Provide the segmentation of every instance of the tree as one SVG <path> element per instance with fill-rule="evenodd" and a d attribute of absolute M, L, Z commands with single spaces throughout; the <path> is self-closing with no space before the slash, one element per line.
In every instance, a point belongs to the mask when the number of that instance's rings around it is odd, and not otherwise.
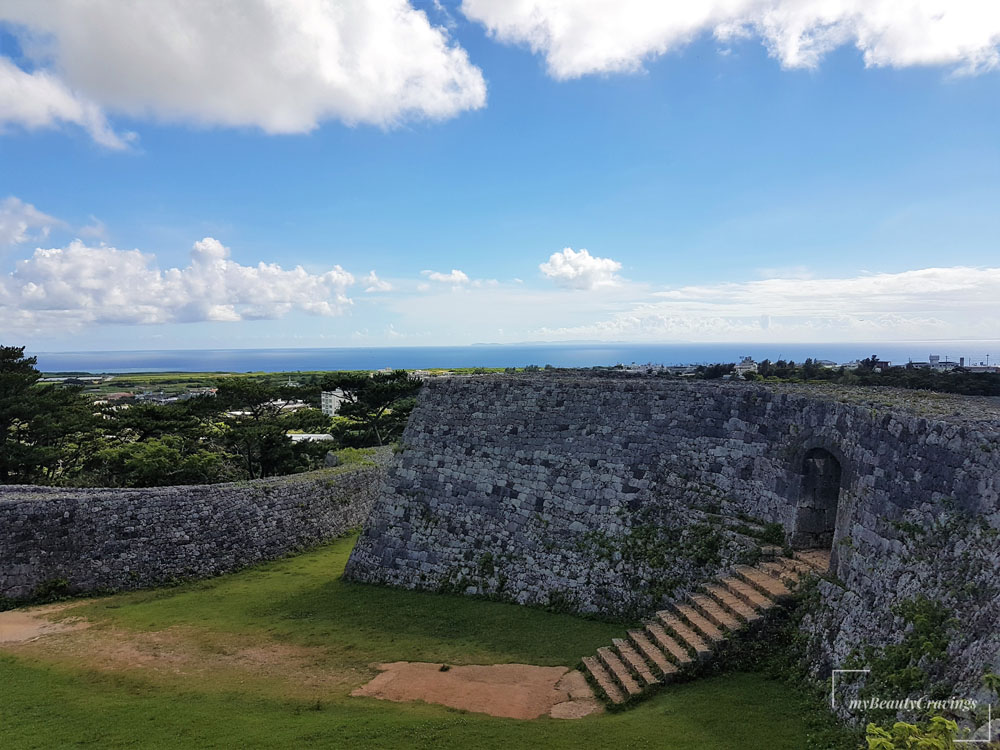
<path fill-rule="evenodd" d="M 323 382 L 323 390 L 341 390 L 345 398 L 338 409 L 341 437 L 345 443 L 357 447 L 387 444 L 399 438 L 415 403 L 415 396 L 423 383 L 420 379 L 409 375 L 405 370 L 396 370 L 390 373 L 374 373 L 370 376 L 363 373 L 342 373 L 326 377 Z"/>
<path fill-rule="evenodd" d="M 272 385 L 264 381 L 243 377 L 231 377 L 219 381 L 216 394 L 216 409 L 223 413 L 221 420 L 225 426 L 222 438 L 225 447 L 235 455 L 250 479 L 292 472 L 299 468 L 299 456 L 305 451 L 298 451 L 286 433 L 286 428 L 281 420 L 282 410 L 296 400 L 296 388 Z"/>
<path fill-rule="evenodd" d="M 95 436 L 96 420 L 90 400 L 82 395 L 80 387 L 37 383 L 42 375 L 36 368 L 36 357 L 24 357 L 24 347 L 0 346 L 0 483 L 51 482 L 81 471 L 88 444 Z"/>
<path fill-rule="evenodd" d="M 878 355 L 874 354 L 860 362 L 856 371 L 873 372 L 878 365 L 879 360 Z"/>
<path fill-rule="evenodd" d="M 20 434 L 24 425 L 31 415 L 29 391 L 41 376 L 34 366 L 38 360 L 34 357 L 24 357 L 24 347 L 13 347 L 1 346 L 0 351 L 0 442 L 0 483 L 6 483 L 18 474 L 29 452 L 20 440 Z"/>
<path fill-rule="evenodd" d="M 708 379 L 717 379 L 734 371 L 735 367 L 735 363 L 720 363 L 707 366 L 699 366 L 696 371 L 701 378 Z"/>
<path fill-rule="evenodd" d="M 226 454 L 202 449 L 190 450 L 190 446 L 179 436 L 166 435 L 140 441 L 109 445 L 95 452 L 88 483 L 116 487 L 142 487 L 178 484 L 198 484 L 222 481 L 235 477 L 226 474 Z"/>

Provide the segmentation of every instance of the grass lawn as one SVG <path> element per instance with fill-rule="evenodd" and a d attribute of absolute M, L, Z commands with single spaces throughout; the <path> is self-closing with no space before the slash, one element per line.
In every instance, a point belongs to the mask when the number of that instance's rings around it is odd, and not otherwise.
<path fill-rule="evenodd" d="M 323 689 L 297 687 L 294 674 L 207 673 L 193 677 L 161 669 L 112 669 L 95 667 L 86 652 L 46 651 L 43 638 L 24 650 L 0 651 L 0 748 L 298 748 L 635 748 L 727 750 L 803 750 L 823 719 L 788 685 L 753 674 L 734 674 L 675 685 L 631 710 L 570 721 L 545 718 L 531 721 L 502 719 L 426 704 L 398 704 L 347 695 L 374 673 L 370 663 L 402 660 L 476 664 L 515 662 L 571 666 L 625 630 L 620 626 L 505 604 L 347 583 L 338 579 L 354 541 L 353 536 L 311 552 L 213 580 L 173 588 L 109 596 L 70 610 L 95 622 L 87 638 L 153 635 L 169 629 L 208 654 L 229 644 L 290 647 L 314 655 L 309 669 L 344 673 L 344 684 Z"/>

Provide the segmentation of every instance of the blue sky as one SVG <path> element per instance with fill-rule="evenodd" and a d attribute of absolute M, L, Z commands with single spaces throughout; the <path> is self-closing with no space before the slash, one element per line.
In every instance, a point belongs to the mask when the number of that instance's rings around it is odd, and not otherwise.
<path fill-rule="evenodd" d="M 953 3 L 944 18 L 925 1 L 928 23 L 855 9 L 852 2 L 809 14 L 782 0 L 681 18 L 665 4 L 640 2 L 534 3 L 404 3 L 351 3 L 347 14 L 320 0 L 285 5 L 296 23 L 278 25 L 266 0 L 239 5 L 240 18 L 203 19 L 188 2 L 168 3 L 176 32 L 214 49 L 182 48 L 153 22 L 157 1 L 134 10 L 110 0 L 56 14 L 14 2 L 0 14 L 0 339 L 38 350 L 424 344 L 566 340 L 789 342 L 993 338 L 1000 327 L 1000 137 L 1000 16 L 986 3 Z"/>

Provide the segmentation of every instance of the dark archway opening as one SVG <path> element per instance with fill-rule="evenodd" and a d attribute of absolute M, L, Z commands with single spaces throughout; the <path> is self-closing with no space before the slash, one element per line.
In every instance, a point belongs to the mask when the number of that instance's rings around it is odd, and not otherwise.
<path fill-rule="evenodd" d="M 840 494 L 842 469 L 839 461 L 826 449 L 815 448 L 808 451 L 803 459 L 801 492 L 798 505 L 794 532 L 792 536 L 792 546 L 798 548 L 818 548 L 831 549 L 834 538 Z"/>

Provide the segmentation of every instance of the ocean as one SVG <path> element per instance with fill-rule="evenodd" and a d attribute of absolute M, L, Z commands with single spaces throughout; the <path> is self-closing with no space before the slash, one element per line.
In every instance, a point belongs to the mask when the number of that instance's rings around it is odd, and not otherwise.
<path fill-rule="evenodd" d="M 955 361 L 964 356 L 967 362 L 983 362 L 989 355 L 991 364 L 1000 359 L 1000 340 L 862 343 L 768 344 L 729 343 L 694 344 L 604 343 L 571 343 L 406 347 L 183 350 L 56 352 L 28 352 L 38 357 L 38 368 L 44 372 L 126 373 L 133 372 L 282 372 L 395 368 L 412 369 L 470 367 L 519 367 L 531 365 L 562 367 L 585 367 L 650 362 L 670 365 L 733 362 L 748 354 L 758 361 L 784 359 L 799 362 L 809 357 L 843 363 L 875 354 L 894 363 L 925 361 L 931 353 Z"/>

